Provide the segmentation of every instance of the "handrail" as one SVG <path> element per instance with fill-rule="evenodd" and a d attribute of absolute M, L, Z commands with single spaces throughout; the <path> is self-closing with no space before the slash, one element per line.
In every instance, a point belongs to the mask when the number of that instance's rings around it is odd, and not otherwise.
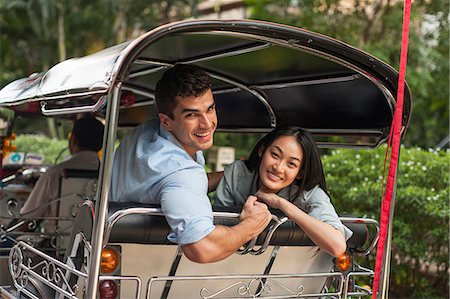
<path fill-rule="evenodd" d="M 380 232 L 379 224 L 377 220 L 367 218 L 347 217 L 339 217 L 340 221 L 344 223 L 344 222 L 359 223 L 363 223 L 367 225 L 374 225 L 376 230 L 375 236 L 374 237 L 368 248 L 364 251 L 365 250 L 361 250 L 355 249 L 356 252 L 361 254 L 364 255 L 368 255 L 375 247 L 378 241 Z"/>
<path fill-rule="evenodd" d="M 43 115 L 48 116 L 52 116 L 65 114 L 76 113 L 82 113 L 93 112 L 97 111 L 105 105 L 107 98 L 107 96 L 100 96 L 99 100 L 95 103 L 96 104 L 91 105 L 76 107 L 61 108 L 53 109 L 48 109 L 46 108 L 47 104 L 47 102 L 41 102 L 41 110 Z"/>
<path fill-rule="evenodd" d="M 125 209 L 122 209 L 115 212 L 111 215 L 107 221 L 103 240 L 102 247 L 105 247 L 108 242 L 113 226 L 122 218 L 128 215 L 135 214 L 153 216 L 164 216 L 161 208 L 129 208 Z M 276 229 L 288 220 L 287 216 L 280 219 L 277 215 L 272 214 L 271 219 L 275 224 L 271 225 L 262 245 L 257 249 L 254 248 L 256 244 L 258 235 L 248 242 L 244 249 L 240 249 L 236 252 L 241 255 L 249 253 L 255 255 L 259 255 L 265 252 Z M 234 219 L 239 218 L 240 213 L 230 212 L 213 212 L 213 216 L 216 218 L 230 218 Z"/>

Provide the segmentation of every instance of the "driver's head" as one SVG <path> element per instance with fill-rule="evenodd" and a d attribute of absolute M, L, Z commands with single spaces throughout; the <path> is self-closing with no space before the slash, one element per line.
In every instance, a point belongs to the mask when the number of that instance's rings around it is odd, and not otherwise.
<path fill-rule="evenodd" d="M 102 147 L 103 135 L 104 129 L 104 125 L 100 121 L 93 117 L 84 117 L 74 121 L 73 127 L 69 141 L 69 147 L 71 154 L 73 154 L 82 151 L 91 151 L 98 152 Z"/>
<path fill-rule="evenodd" d="M 156 85 L 156 89 L 155 96 L 159 111 L 159 117 L 163 127 L 173 134 L 187 152 L 192 156 L 199 150 L 205 150 L 209 148 L 213 145 L 213 135 L 217 125 L 217 117 L 215 108 L 215 104 L 211 89 L 211 77 L 202 69 L 194 65 L 187 65 L 179 64 L 166 71 Z"/>

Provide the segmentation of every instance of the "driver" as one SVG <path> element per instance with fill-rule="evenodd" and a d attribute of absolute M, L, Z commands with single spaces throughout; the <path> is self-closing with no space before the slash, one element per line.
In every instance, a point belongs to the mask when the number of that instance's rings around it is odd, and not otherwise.
<path fill-rule="evenodd" d="M 257 201 L 256 197 L 249 196 L 240 215 L 240 223 L 231 227 L 213 224 L 212 208 L 207 194 L 208 180 L 204 167 L 204 157 L 202 151 L 213 146 L 213 137 L 217 124 L 216 107 L 211 89 L 210 76 L 198 66 L 179 64 L 165 72 L 156 86 L 155 96 L 159 112 L 159 119 L 150 121 L 141 125 L 123 139 L 115 154 L 112 175 L 110 200 L 121 202 L 137 202 L 159 204 L 173 232 L 167 237 L 171 241 L 180 244 L 185 256 L 193 261 L 203 263 L 219 261 L 231 255 L 243 245 L 264 230 L 270 220 L 270 214 L 266 205 Z"/>
<path fill-rule="evenodd" d="M 21 216 L 28 217 L 57 217 L 57 204 L 48 204 L 59 197 L 59 183 L 64 169 L 74 169 L 97 170 L 99 166 L 99 160 L 97 152 L 102 148 L 104 125 L 98 120 L 92 117 L 84 117 L 74 121 L 68 144 L 71 155 L 70 159 L 54 166 L 48 169 L 38 180 L 35 186 L 20 211 Z M 54 229 L 54 221 L 45 221 L 44 226 L 46 232 L 51 233 Z"/>

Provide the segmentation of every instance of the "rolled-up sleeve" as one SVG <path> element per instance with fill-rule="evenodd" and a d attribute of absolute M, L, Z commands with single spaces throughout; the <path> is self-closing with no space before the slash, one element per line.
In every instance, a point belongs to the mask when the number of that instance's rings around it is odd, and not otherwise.
<path fill-rule="evenodd" d="M 167 221 L 173 232 L 167 237 L 170 241 L 181 245 L 194 243 L 204 238 L 214 230 L 212 208 L 207 193 L 207 179 L 204 170 L 200 167 L 190 168 L 175 172 L 164 178 L 160 185 L 160 204 Z"/>

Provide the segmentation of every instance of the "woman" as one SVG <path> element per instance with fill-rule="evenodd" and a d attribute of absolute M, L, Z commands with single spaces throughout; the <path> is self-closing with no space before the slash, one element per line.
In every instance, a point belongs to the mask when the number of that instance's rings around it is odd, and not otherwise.
<path fill-rule="evenodd" d="M 346 249 L 346 240 L 351 237 L 352 232 L 342 224 L 338 217 L 327 193 L 324 175 L 319 153 L 314 140 L 309 132 L 302 128 L 294 126 L 284 126 L 275 129 L 260 140 L 253 150 L 248 160 L 244 161 L 236 161 L 225 168 L 223 177 L 217 187 L 215 197 L 215 205 L 224 206 L 230 206 L 243 205 L 249 194 L 253 194 L 261 201 L 273 208 L 281 210 L 287 217 L 295 222 L 310 238 L 317 246 L 336 257 L 344 253 Z"/>

